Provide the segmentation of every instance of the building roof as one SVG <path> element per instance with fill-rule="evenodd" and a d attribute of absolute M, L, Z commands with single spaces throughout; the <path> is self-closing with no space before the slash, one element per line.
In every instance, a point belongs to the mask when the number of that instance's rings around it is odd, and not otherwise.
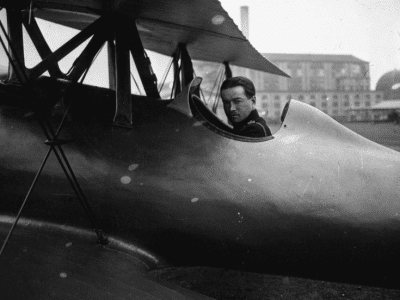
<path fill-rule="evenodd" d="M 367 110 L 400 110 L 400 99 L 395 99 L 393 100 L 389 100 L 383 101 L 379 103 L 368 108 L 363 107 L 357 108 L 351 108 L 347 110 L 351 111 L 350 110 L 354 111 Z"/>
<path fill-rule="evenodd" d="M 396 99 L 392 100 L 389 100 L 383 101 L 377 104 L 372 106 L 371 108 L 372 110 L 387 109 L 400 109 L 400 99 Z"/>
<path fill-rule="evenodd" d="M 293 54 L 271 53 L 261 53 L 264 57 L 273 62 L 284 61 L 307 62 L 342 62 L 365 63 L 369 63 L 351 55 L 331 54 Z"/>

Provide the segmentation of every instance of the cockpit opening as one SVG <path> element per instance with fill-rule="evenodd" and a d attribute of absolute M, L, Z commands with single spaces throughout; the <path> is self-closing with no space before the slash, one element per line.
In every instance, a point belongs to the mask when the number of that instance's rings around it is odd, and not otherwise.
<path fill-rule="evenodd" d="M 284 108 L 281 115 L 281 119 L 282 125 L 286 117 L 286 115 L 288 111 L 290 103 L 291 100 L 288 100 L 284 107 Z"/>

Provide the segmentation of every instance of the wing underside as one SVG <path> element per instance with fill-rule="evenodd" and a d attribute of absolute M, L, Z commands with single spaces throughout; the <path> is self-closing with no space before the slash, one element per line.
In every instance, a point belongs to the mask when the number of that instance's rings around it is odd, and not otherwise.
<path fill-rule="evenodd" d="M 38 8 L 34 11 L 36 17 L 56 23 L 77 29 L 83 29 L 101 15 L 112 12 L 135 20 L 140 33 L 143 45 L 147 49 L 159 53 L 170 56 L 176 51 L 178 44 L 185 44 L 192 59 L 197 60 L 216 62 L 228 62 L 233 65 L 285 76 L 289 76 L 265 58 L 252 46 L 217 0 L 210 0 L 206 1 L 194 0 L 181 1 L 177 0 L 137 0 L 133 1 L 127 0 L 116 1 L 86 0 L 37 0 L 34 5 Z"/>

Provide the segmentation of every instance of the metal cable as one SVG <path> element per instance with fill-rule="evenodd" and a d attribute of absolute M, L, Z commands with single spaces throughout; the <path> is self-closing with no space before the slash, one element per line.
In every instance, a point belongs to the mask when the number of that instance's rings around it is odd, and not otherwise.
<path fill-rule="evenodd" d="M 50 146 L 42 163 L 27 193 L 9 232 L 0 250 L 0 256 L 1 256 L 19 220 L 27 202 L 37 182 L 52 151 L 54 150 L 55 155 L 62 169 L 78 198 L 82 207 L 90 221 L 98 237 L 99 244 L 107 244 L 107 239 L 102 233 L 81 188 L 64 152 L 59 142 L 57 142 L 57 138 L 62 128 L 73 101 L 72 98 L 55 133 L 48 120 L 38 113 L 39 116 L 38 121 L 45 135 L 50 142 L 54 142 L 48 146 Z M 24 82 L 14 64 L 11 56 L 7 49 L 1 36 L 0 38 L 1 43 L 21 83 L 25 83 Z M 102 48 L 101 47 L 85 72 L 79 84 L 82 84 L 89 70 Z M 0 19 L 0 26 L 9 44 L 12 51 L 14 51 L 8 36 L 5 32 L 4 27 Z M 27 82 L 29 78 L 21 66 L 21 71 Z M 16 56 L 16 61 L 20 66 L 22 65 L 18 58 Z M 73 83 L 68 87 L 72 87 Z M 59 154 L 58 151 L 60 151 L 61 155 Z M 64 94 L 65 97 L 66 92 Z"/>
<path fill-rule="evenodd" d="M 224 76 L 224 72 L 221 72 L 219 79 L 219 83 L 218 83 L 216 95 L 215 94 L 215 99 L 212 110 L 215 114 L 216 113 L 220 98 L 220 90 L 223 80 Z"/>
<path fill-rule="evenodd" d="M 162 78 L 162 79 L 159 89 L 159 93 L 160 93 L 165 83 L 167 77 L 169 73 L 173 62 L 173 58 L 171 57 L 169 64 L 169 66 L 166 70 Z"/>

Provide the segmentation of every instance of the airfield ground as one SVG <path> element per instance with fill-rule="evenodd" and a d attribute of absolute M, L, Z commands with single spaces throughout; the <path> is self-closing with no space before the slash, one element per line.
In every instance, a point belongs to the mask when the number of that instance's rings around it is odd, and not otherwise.
<path fill-rule="evenodd" d="M 251 273 L 211 268 L 193 267 L 191 268 L 169 268 L 162 270 L 152 271 L 151 275 L 157 279 L 197 292 L 216 299 L 222 299 L 235 300 L 239 299 L 258 300 L 264 299 L 273 300 L 281 299 L 290 300 L 400 300 L 400 290 L 387 289 L 321 281 L 299 278 Z M 371 140 L 400 152 L 400 125 L 389 123 L 344 123 L 346 127 Z M 276 133 L 280 125 L 270 125 L 272 133 Z"/>
<path fill-rule="evenodd" d="M 400 300 L 400 290 L 386 289 L 374 287 L 337 283 L 290 277 L 252 273 L 220 269 L 199 267 L 194 267 L 190 268 L 171 268 L 149 272 L 158 280 L 165 281 L 171 284 L 179 286 L 207 296 L 215 299 L 224 300 L 315 300 Z"/>
<path fill-rule="evenodd" d="M 373 141 L 400 152 L 400 125 L 393 123 L 346 123 L 342 125 L 344 125 L 348 128 Z"/>
<path fill-rule="evenodd" d="M 400 125 L 393 123 L 367 123 L 362 122 L 358 123 L 343 123 L 342 125 L 371 140 L 378 143 L 398 151 L 400 151 Z M 279 130 L 280 126 L 279 124 L 269 124 L 272 134 Z"/>

